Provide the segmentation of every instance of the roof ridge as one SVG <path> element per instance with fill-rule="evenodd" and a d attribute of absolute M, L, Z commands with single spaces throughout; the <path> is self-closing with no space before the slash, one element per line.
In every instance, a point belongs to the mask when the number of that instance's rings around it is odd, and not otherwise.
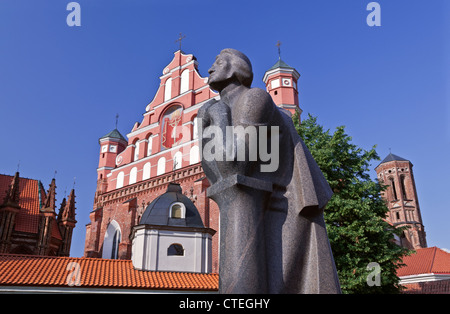
<path fill-rule="evenodd" d="M 31 178 L 23 177 L 19 175 L 19 178 L 22 179 L 37 181 L 41 181 L 39 179 L 35 179 Z M 0 174 L 0 176 L 7 176 L 13 178 L 14 178 L 14 175 L 2 174 Z"/>

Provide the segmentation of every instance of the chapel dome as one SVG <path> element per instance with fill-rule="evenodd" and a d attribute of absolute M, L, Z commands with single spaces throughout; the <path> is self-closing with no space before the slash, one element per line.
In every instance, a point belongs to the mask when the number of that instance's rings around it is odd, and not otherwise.
<path fill-rule="evenodd" d="M 148 205 L 140 220 L 139 224 L 144 225 L 178 226 L 189 227 L 204 228 L 204 225 L 197 208 L 191 200 L 183 194 L 180 184 L 174 183 L 169 183 L 168 187 L 166 192 L 155 199 Z"/>

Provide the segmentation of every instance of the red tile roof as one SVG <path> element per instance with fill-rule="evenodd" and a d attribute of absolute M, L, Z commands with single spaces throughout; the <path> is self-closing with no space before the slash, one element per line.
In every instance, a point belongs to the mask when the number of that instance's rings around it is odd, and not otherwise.
<path fill-rule="evenodd" d="M 40 191 L 39 186 L 39 181 L 37 180 L 25 178 L 20 178 L 19 183 L 19 205 L 21 208 L 16 217 L 15 226 L 15 230 L 21 232 L 34 233 L 38 233 L 39 216 L 40 204 L 39 195 Z M 5 175 L 0 174 L 0 203 L 2 203 L 10 185 L 13 179 L 13 176 Z M 58 239 L 62 239 L 58 228 L 55 221 L 53 221 L 52 236 Z"/>
<path fill-rule="evenodd" d="M 431 247 L 429 248 L 417 249 L 415 253 L 409 256 L 404 257 L 403 262 L 407 266 L 401 267 L 397 272 L 398 277 L 414 275 L 434 273 L 435 274 L 450 274 L 450 254 L 436 247 Z"/>
<path fill-rule="evenodd" d="M 115 260 L 95 258 L 53 257 L 32 256 L 28 255 L 0 254 L 0 286 L 12 285 L 17 286 L 69 287 L 71 273 L 76 274 L 76 267 L 79 267 L 79 285 L 73 286 L 88 288 L 157 289 L 213 291 L 218 291 L 218 274 L 187 273 L 179 272 L 166 272 L 140 271 L 133 268 L 131 260 Z M 72 283 L 76 283 L 74 276 Z"/>

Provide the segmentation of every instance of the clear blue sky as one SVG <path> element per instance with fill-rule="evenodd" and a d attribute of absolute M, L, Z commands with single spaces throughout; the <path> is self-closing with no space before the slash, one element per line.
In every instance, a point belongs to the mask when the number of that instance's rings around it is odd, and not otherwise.
<path fill-rule="evenodd" d="M 170 62 L 178 46 L 175 42 L 179 32 L 186 34 L 182 50 L 197 57 L 201 74 L 206 77 L 208 69 L 221 49 L 230 47 L 243 51 L 252 59 L 255 75 L 254 86 L 263 87 L 262 74 L 278 60 L 276 41 L 282 41 L 281 58 L 299 71 L 300 106 L 305 112 L 318 116 L 319 123 L 332 130 L 343 124 L 355 144 L 367 149 L 376 144 L 379 157 L 384 158 L 391 148 L 393 153 L 408 159 L 413 163 L 418 195 L 429 246 L 450 248 L 450 183 L 450 150 L 449 71 L 450 5 L 443 0 L 378 0 L 381 7 L 381 27 L 369 27 L 366 23 L 368 0 L 244 1 L 193 0 L 187 1 L 122 0 L 118 1 L 81 0 L 81 27 L 69 27 L 66 23 L 68 0 L 42 1 L 0 0 L 0 128 L 1 140 L 0 173 L 13 175 L 20 159 L 20 176 L 41 180 L 47 189 L 55 170 L 59 205 L 66 189 L 69 193 L 76 176 L 77 225 L 73 236 L 71 256 L 83 256 L 85 229 L 93 205 L 99 149 L 98 139 L 115 127 L 115 114 L 120 113 L 119 130 L 126 136 L 136 121 L 140 122 L 146 106 L 155 94 L 163 68 Z"/>

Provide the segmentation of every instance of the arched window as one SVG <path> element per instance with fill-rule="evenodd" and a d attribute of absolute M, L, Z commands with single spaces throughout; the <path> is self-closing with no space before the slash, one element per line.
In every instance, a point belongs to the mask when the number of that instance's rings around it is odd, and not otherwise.
<path fill-rule="evenodd" d="M 151 164 L 152 163 L 148 162 L 144 165 L 143 170 L 143 180 L 149 179 L 151 176 Z"/>
<path fill-rule="evenodd" d="M 175 219 L 184 219 L 185 217 L 185 215 L 186 209 L 184 204 L 180 202 L 174 202 L 170 207 L 169 217 Z"/>
<path fill-rule="evenodd" d="M 182 166 L 182 153 L 183 152 L 179 151 L 178 152 L 174 154 L 173 159 L 173 169 L 180 169 Z"/>
<path fill-rule="evenodd" d="M 197 139 L 198 137 L 198 119 L 196 116 L 193 120 L 193 124 L 192 135 L 193 133 L 192 139 Z"/>
<path fill-rule="evenodd" d="M 190 70 L 186 69 L 182 72 L 181 77 L 180 90 L 180 94 L 181 94 L 188 91 L 189 87 L 189 71 Z"/>
<path fill-rule="evenodd" d="M 135 161 L 139 159 L 139 142 L 136 141 L 134 145 L 135 145 L 134 152 L 134 156 L 133 161 Z"/>
<path fill-rule="evenodd" d="M 400 177 L 401 186 L 402 192 L 401 190 L 403 198 L 404 199 L 406 200 L 407 198 L 405 183 L 405 176 L 403 175 L 401 176 Z"/>
<path fill-rule="evenodd" d="M 148 136 L 147 151 L 147 156 L 150 156 L 152 153 L 152 146 L 153 142 L 152 137 L 153 139 L 152 135 L 150 135 Z"/>
<path fill-rule="evenodd" d="M 200 161 L 199 148 L 199 146 L 195 145 L 190 149 L 190 165 L 197 163 Z"/>
<path fill-rule="evenodd" d="M 161 140 L 161 150 L 169 149 L 181 143 L 183 136 L 182 118 L 183 108 L 179 105 L 174 105 L 167 109 L 161 119 L 161 134 L 160 132 Z"/>
<path fill-rule="evenodd" d="M 392 195 L 394 200 L 395 200 L 399 199 L 397 197 L 397 193 L 394 180 L 393 178 L 388 179 L 390 180 L 392 189 Z"/>
<path fill-rule="evenodd" d="M 169 256 L 184 256 L 184 249 L 182 245 L 180 244 L 172 244 L 168 247 L 167 254 Z"/>
<path fill-rule="evenodd" d="M 136 183 L 137 179 L 137 167 L 133 167 L 130 172 L 129 179 L 129 184 L 133 184 Z"/>
<path fill-rule="evenodd" d="M 118 259 L 118 254 L 119 244 L 121 241 L 121 232 L 119 224 L 113 219 L 108 226 L 104 237 L 102 253 L 102 258 L 109 259 Z"/>
<path fill-rule="evenodd" d="M 124 183 L 124 172 L 122 171 L 117 175 L 116 184 L 116 188 L 120 188 L 123 187 Z"/>
<path fill-rule="evenodd" d="M 165 101 L 171 99 L 172 80 L 172 78 L 168 78 L 165 83 L 164 100 Z"/>
<path fill-rule="evenodd" d="M 166 164 L 166 159 L 165 157 L 161 157 L 158 161 L 157 166 L 157 175 L 161 175 L 165 173 L 166 169 L 165 170 Z"/>

